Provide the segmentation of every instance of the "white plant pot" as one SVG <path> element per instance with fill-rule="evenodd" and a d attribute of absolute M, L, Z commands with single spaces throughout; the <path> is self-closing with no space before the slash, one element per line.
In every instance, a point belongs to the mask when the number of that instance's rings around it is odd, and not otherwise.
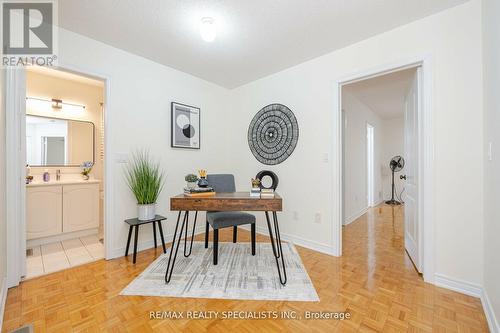
<path fill-rule="evenodd" d="M 187 186 L 189 189 L 193 189 L 196 188 L 197 182 L 187 182 Z"/>
<path fill-rule="evenodd" d="M 142 221 L 150 220 L 155 218 L 155 212 L 156 204 L 150 204 L 146 205 L 138 205 L 138 219 Z"/>

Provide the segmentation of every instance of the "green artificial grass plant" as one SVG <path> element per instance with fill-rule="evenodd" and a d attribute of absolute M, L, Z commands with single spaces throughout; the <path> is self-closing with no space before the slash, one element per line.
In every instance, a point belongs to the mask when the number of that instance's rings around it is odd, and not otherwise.
<path fill-rule="evenodd" d="M 126 169 L 126 179 L 129 187 L 136 198 L 139 205 L 155 204 L 159 195 L 163 188 L 164 182 L 164 174 L 160 169 L 160 164 L 152 160 L 149 154 L 149 152 L 140 150 L 134 153 Z"/>

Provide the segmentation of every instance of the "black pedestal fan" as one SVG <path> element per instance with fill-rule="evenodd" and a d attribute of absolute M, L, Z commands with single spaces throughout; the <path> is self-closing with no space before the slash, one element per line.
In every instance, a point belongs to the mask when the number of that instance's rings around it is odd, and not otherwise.
<path fill-rule="evenodd" d="M 405 163 L 404 158 L 398 155 L 392 158 L 389 164 L 389 166 L 392 172 L 392 193 L 391 200 L 386 201 L 386 204 L 395 205 L 399 205 L 402 203 L 396 200 L 395 199 L 395 189 L 394 176 L 395 172 L 397 172 L 401 171 L 404 167 Z"/>

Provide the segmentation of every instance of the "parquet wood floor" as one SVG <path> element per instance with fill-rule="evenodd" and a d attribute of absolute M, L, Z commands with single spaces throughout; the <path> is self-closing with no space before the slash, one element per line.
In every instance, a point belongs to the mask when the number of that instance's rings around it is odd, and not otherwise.
<path fill-rule="evenodd" d="M 337 258 L 299 247 L 298 250 L 321 299 L 319 303 L 297 302 L 245 301 L 127 296 L 118 296 L 119 292 L 161 253 L 161 249 L 144 251 L 138 254 L 137 264 L 133 265 L 130 258 L 123 258 L 107 261 L 103 260 L 23 282 L 20 286 L 9 290 L 2 331 L 8 332 L 28 323 L 34 323 L 35 332 L 152 332 L 342 332 L 488 332 L 483 310 L 479 299 L 444 289 L 425 283 L 415 271 L 403 248 L 402 207 L 381 206 L 369 210 L 367 214 L 344 228 L 344 257 Z M 195 310 L 232 311 L 279 311 L 292 310 L 301 315 L 306 311 L 349 311 L 351 319 L 342 321 L 332 320 L 213 320 L 150 320 L 149 311 L 182 311 Z M 231 241 L 232 231 L 228 229 L 220 234 L 221 241 Z M 242 230 L 238 235 L 240 241 L 249 241 L 249 233 Z M 259 235 L 257 241 L 268 241 L 267 237 Z"/>

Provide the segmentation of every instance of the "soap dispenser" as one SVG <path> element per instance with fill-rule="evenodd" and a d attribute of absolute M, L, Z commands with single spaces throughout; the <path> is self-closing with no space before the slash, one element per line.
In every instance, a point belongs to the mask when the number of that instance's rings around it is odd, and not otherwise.
<path fill-rule="evenodd" d="M 43 181 L 45 182 L 49 182 L 50 180 L 50 175 L 47 168 L 46 170 L 45 168 L 43 175 Z"/>

